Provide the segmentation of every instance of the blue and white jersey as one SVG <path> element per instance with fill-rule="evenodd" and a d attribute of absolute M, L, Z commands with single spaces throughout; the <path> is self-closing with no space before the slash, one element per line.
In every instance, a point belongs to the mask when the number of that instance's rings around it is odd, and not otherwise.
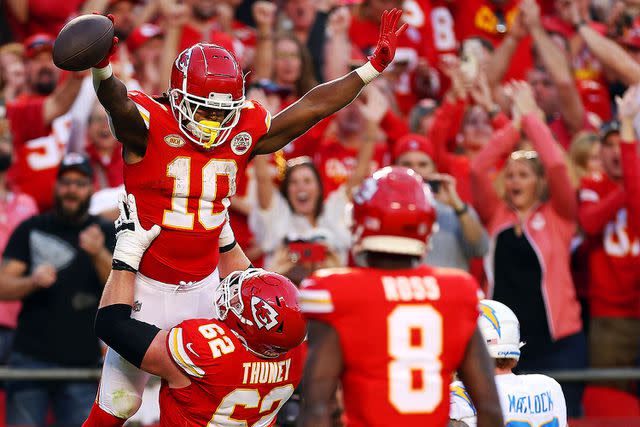
<path fill-rule="evenodd" d="M 544 375 L 526 375 L 504 374 L 495 376 L 496 384 L 506 427 L 567 427 L 567 413 L 565 399 L 560 385 L 553 379 Z M 457 382 L 451 384 L 451 405 L 450 418 L 466 422 L 471 427 L 476 427 L 475 412 L 473 408 L 473 418 L 470 423 L 469 416 L 470 412 L 468 408 L 471 402 L 455 395 L 467 395 L 456 389 L 463 385 Z"/>

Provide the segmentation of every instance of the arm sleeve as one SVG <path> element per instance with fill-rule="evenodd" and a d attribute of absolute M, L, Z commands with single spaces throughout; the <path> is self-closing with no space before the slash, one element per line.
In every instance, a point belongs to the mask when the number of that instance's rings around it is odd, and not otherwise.
<path fill-rule="evenodd" d="M 12 233 L 4 250 L 3 257 L 6 260 L 11 259 L 23 262 L 29 266 L 31 265 L 29 237 L 31 228 L 30 224 L 28 220 L 21 223 Z"/>
<path fill-rule="evenodd" d="M 432 127 L 429 133 L 429 137 L 434 148 L 434 161 L 439 171 L 445 173 L 452 173 L 452 167 L 450 159 L 451 155 L 448 150 L 448 143 L 451 138 L 454 138 L 460 126 L 465 107 L 464 101 L 458 101 L 455 103 L 444 101 L 442 105 L 437 109 L 435 113 Z"/>
<path fill-rule="evenodd" d="M 221 233 L 219 239 L 219 252 L 222 253 L 227 252 L 235 247 L 236 243 L 235 237 L 234 233 L 230 224 L 230 219 L 228 211 L 226 213 L 226 220 L 222 227 Z"/>
<path fill-rule="evenodd" d="M 609 221 L 613 219 L 617 211 L 623 207 L 625 202 L 625 193 L 623 188 L 618 188 L 602 199 L 597 191 L 588 184 L 584 184 L 579 191 L 579 201 L 578 216 L 579 224 L 587 235 L 597 235 L 603 232 L 605 226 Z"/>
<path fill-rule="evenodd" d="M 167 339 L 166 345 L 173 361 L 179 369 L 191 377 L 200 378 L 204 377 L 205 373 L 204 369 L 199 366 L 199 361 L 197 356 L 201 354 L 204 355 L 200 346 L 195 347 L 198 343 L 193 335 L 193 326 L 187 321 L 178 325 L 170 330 Z"/>
<path fill-rule="evenodd" d="M 550 202 L 556 212 L 564 218 L 570 220 L 575 220 L 577 216 L 577 202 L 573 188 L 568 173 L 565 160 L 562 151 L 554 139 L 548 126 L 541 121 L 535 114 L 530 114 L 522 118 L 522 126 L 525 133 L 533 144 L 545 168 L 550 196 Z"/>
<path fill-rule="evenodd" d="M 500 200 L 494 188 L 490 176 L 490 171 L 495 167 L 499 160 L 507 156 L 512 150 L 521 137 L 519 133 L 512 125 L 508 125 L 495 133 L 493 137 L 474 158 L 471 162 L 471 182 L 474 204 L 480 217 L 484 224 L 487 224 L 491 219 Z"/>
<path fill-rule="evenodd" d="M 635 141 L 633 144 L 625 143 L 621 143 L 621 156 L 623 175 L 623 179 L 626 205 L 628 212 L 628 226 L 634 231 L 636 235 L 640 235 L 640 158 L 637 153 L 638 144 Z"/>
<path fill-rule="evenodd" d="M 398 139 L 410 132 L 409 126 L 407 124 L 402 118 L 398 116 L 390 109 L 385 113 L 381 122 L 381 129 L 385 132 L 389 146 L 390 151 L 393 151 L 393 147 Z"/>
<path fill-rule="evenodd" d="M 299 299 L 301 310 L 304 314 L 307 320 L 315 320 L 327 323 L 336 328 L 336 317 L 338 313 L 334 296 L 330 288 L 322 283 L 318 278 L 312 276 L 303 280 L 300 287 L 300 294 Z"/>

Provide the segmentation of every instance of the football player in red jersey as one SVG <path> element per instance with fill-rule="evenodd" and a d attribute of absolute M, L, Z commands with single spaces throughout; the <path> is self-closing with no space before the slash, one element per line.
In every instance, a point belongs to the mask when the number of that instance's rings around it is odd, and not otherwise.
<path fill-rule="evenodd" d="M 460 270 L 434 268 L 418 265 L 427 248 L 436 218 L 430 191 L 414 171 L 400 167 L 386 167 L 376 172 L 363 183 L 353 199 L 354 258 L 362 268 L 321 270 L 301 284 L 301 306 L 309 320 L 309 352 L 303 380 L 303 427 L 329 425 L 330 407 L 338 382 L 342 381 L 347 426 L 447 426 L 449 407 L 449 385 L 453 373 L 457 370 L 476 406 L 479 427 L 503 426 L 500 406 L 493 377 L 493 366 L 477 326 L 478 308 L 478 285 L 471 276 Z"/>
<path fill-rule="evenodd" d="M 174 63 L 168 92 L 160 98 L 153 98 L 141 92 L 128 92 L 124 84 L 113 75 L 108 56 L 92 69 L 94 85 L 99 100 L 108 112 L 114 133 L 124 148 L 124 178 L 126 191 L 136 196 L 140 202 L 140 219 L 143 227 L 159 224 L 164 231 L 153 243 L 142 259 L 136 287 L 136 318 L 167 328 L 188 317 L 214 317 L 213 306 L 202 301 L 210 301 L 218 282 L 219 246 L 227 249 L 233 245 L 230 229 L 226 220 L 230 197 L 235 194 L 236 175 L 254 155 L 275 152 L 306 131 L 319 121 L 351 102 L 366 84 L 378 76 L 393 59 L 398 38 L 407 26 L 397 27 L 402 11 L 395 9 L 383 13 L 377 46 L 369 62 L 346 76 L 315 87 L 294 104 L 272 117 L 258 102 L 245 99 L 244 76 L 233 54 L 219 46 L 201 43 L 182 51 Z M 105 360 L 99 394 L 93 412 L 105 411 L 114 417 L 111 426 L 119 425 L 137 411 L 148 375 L 137 370 L 111 350 Z M 249 263 L 239 246 L 226 254 L 223 263 L 228 271 L 246 268 Z M 113 50 L 118 42 L 114 37 Z"/>
<path fill-rule="evenodd" d="M 161 231 L 157 225 L 146 231 L 139 224 L 134 197 L 122 195 L 119 204 L 121 214 L 116 223 L 117 239 L 113 269 L 105 287 L 96 319 L 96 335 L 134 365 L 163 378 L 160 395 L 160 426 L 226 426 L 237 425 L 270 426 L 282 406 L 290 397 L 300 380 L 304 361 L 305 320 L 298 304 L 298 291 L 290 281 L 282 276 L 259 269 L 251 269 L 235 272 L 222 281 L 216 303 L 220 318 L 187 319 L 166 331 L 131 318 L 134 299 L 135 274 L 144 251 Z"/>

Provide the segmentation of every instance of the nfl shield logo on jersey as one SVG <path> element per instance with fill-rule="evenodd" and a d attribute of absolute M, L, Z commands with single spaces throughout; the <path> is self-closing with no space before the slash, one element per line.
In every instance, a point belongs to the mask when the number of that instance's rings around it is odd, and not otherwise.
<path fill-rule="evenodd" d="M 252 313 L 259 330 L 263 328 L 270 330 L 278 324 L 278 313 L 272 306 L 262 299 L 253 295 L 251 301 Z"/>
<path fill-rule="evenodd" d="M 164 140 L 166 144 L 170 146 L 171 147 L 177 148 L 181 147 L 185 144 L 185 140 L 179 135 L 175 134 L 172 134 L 165 136 Z"/>
<path fill-rule="evenodd" d="M 234 137 L 231 142 L 231 148 L 233 152 L 237 155 L 243 155 L 248 151 L 251 146 L 252 138 L 250 134 L 246 132 L 241 132 Z"/>

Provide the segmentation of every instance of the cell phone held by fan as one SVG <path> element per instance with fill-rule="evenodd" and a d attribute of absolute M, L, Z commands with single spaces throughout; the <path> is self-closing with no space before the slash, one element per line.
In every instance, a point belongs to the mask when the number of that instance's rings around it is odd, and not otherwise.
<path fill-rule="evenodd" d="M 322 262 L 326 259 L 327 253 L 327 249 L 325 245 L 317 242 L 299 241 L 292 241 L 288 243 L 288 252 L 299 262 L 306 262 L 315 263 Z"/>

